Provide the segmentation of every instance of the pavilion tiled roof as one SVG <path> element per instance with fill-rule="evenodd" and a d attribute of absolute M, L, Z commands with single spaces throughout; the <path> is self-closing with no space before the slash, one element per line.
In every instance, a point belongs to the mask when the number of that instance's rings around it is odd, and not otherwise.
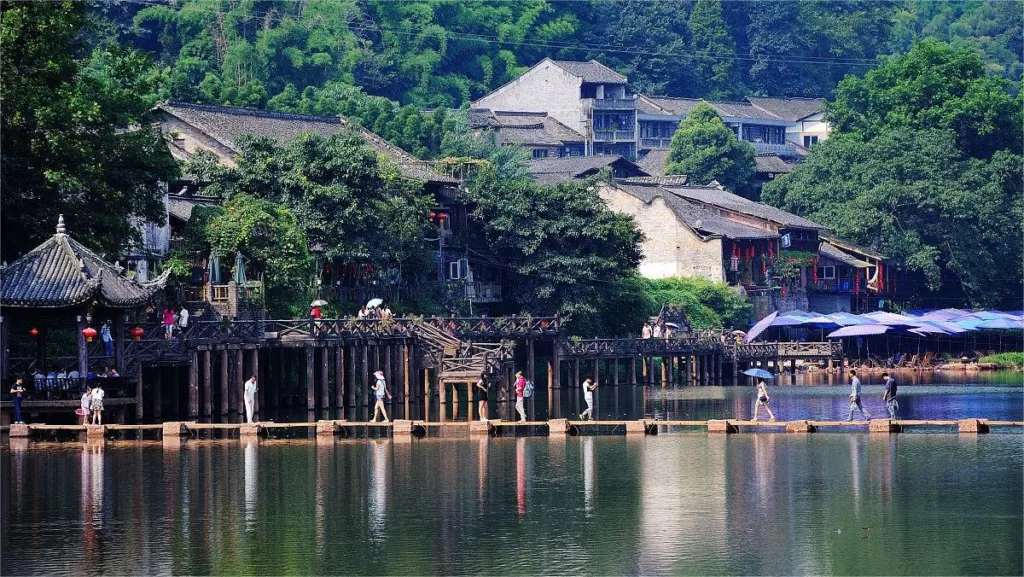
<path fill-rule="evenodd" d="M 164 287 L 170 272 L 166 271 L 152 282 L 142 283 L 123 277 L 114 266 L 67 235 L 61 215 L 54 236 L 5 268 L 0 276 L 0 304 L 7 307 L 30 308 L 59 308 L 75 306 L 94 300 L 100 305 L 113 308 L 133 308 L 145 304 L 156 292 Z"/>

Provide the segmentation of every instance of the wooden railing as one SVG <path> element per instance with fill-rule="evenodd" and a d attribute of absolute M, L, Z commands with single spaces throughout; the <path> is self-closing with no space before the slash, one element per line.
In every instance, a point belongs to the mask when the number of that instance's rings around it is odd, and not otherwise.
<path fill-rule="evenodd" d="M 560 345 L 563 355 L 570 357 L 616 357 L 702 354 L 722 349 L 722 343 L 714 336 L 686 336 L 665 339 L 659 338 L 576 339 L 563 340 Z"/>
<path fill-rule="evenodd" d="M 28 378 L 23 381 L 23 385 L 26 390 L 23 394 L 23 401 L 73 400 L 79 399 L 87 387 L 99 386 L 103 388 L 106 398 L 121 398 L 134 397 L 136 384 L 133 379 L 122 377 L 97 377 L 90 379 L 86 378 L 36 379 Z M 14 383 L 14 379 L 3 379 L 2 384 L 2 393 L 0 397 L 5 401 L 11 401 L 10 390 Z"/>

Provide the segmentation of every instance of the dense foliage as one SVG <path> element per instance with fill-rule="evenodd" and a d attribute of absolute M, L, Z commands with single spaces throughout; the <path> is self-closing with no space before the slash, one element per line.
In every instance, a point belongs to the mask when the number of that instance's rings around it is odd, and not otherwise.
<path fill-rule="evenodd" d="M 428 0 L 407 2 L 334 0 L 244 2 L 233 0 L 185 0 L 164 6 L 142 3 L 131 24 L 119 15 L 134 42 L 155 54 L 164 65 L 171 96 L 179 99 L 262 107 L 283 93 L 302 94 L 307 87 L 323 87 L 330 81 L 359 86 L 372 94 L 419 106 L 459 106 L 505 83 L 544 57 L 584 60 L 594 57 L 628 76 L 636 90 L 680 96 L 735 97 L 747 94 L 829 96 L 841 77 L 869 69 L 877 56 L 905 51 L 920 38 L 935 37 L 981 50 L 989 72 L 1020 80 L 1022 2 L 811 2 L 684 0 L 643 1 L 505 2 Z"/>
<path fill-rule="evenodd" d="M 1024 217 L 1021 100 L 1012 98 L 1000 80 L 984 75 L 982 62 L 971 53 L 934 42 L 921 42 L 907 55 L 892 59 L 862 78 L 845 79 L 828 111 L 839 131 L 826 141 L 815 146 L 805 163 L 792 172 L 765 185 L 761 199 L 811 218 L 832 228 L 839 236 L 875 248 L 896 259 L 901 267 L 924 278 L 924 287 L 916 295 L 942 299 L 929 304 L 949 305 L 962 300 L 978 306 L 1019 307 L 1023 279 L 1021 270 Z"/>
<path fill-rule="evenodd" d="M 69 229 L 78 240 L 113 257 L 121 253 L 127 240 L 139 238 L 131 218 L 159 221 L 164 218 L 161 183 L 177 175 L 177 167 L 160 135 L 146 124 L 137 124 L 154 102 L 154 87 L 147 73 L 149 60 L 139 52 L 113 44 L 91 20 L 82 5 L 69 2 L 0 3 L 0 93 L 3 182 L 0 206 L 3 216 L 2 257 L 12 260 L 53 234 L 58 214 L 64 213 Z"/>
<path fill-rule="evenodd" d="M 717 181 L 730 191 L 745 192 L 755 169 L 755 149 L 749 142 L 739 140 L 731 128 L 726 126 L 713 108 L 705 103 L 699 103 L 681 122 L 672 139 L 666 166 L 666 174 L 687 175 L 688 181 L 698 185 Z"/>
<path fill-rule="evenodd" d="M 512 275 L 512 296 L 522 311 L 537 315 L 557 313 L 573 323 L 599 312 L 598 301 L 602 288 L 634 272 L 641 259 L 640 244 L 642 237 L 630 216 L 615 213 L 607 209 L 589 182 L 569 182 L 553 186 L 539 185 L 528 179 L 507 180 L 500 178 L 495 168 L 485 168 L 470 189 L 471 199 L 477 204 L 473 216 L 485 235 L 489 247 L 509 268 Z"/>
<path fill-rule="evenodd" d="M 714 282 L 701 278 L 673 278 L 673 279 L 644 280 L 644 292 L 653 306 L 651 314 L 657 314 L 663 304 L 682 307 L 694 328 L 712 328 L 731 327 L 745 329 L 752 320 L 753 310 L 747 299 L 728 287 L 725 283 Z"/>

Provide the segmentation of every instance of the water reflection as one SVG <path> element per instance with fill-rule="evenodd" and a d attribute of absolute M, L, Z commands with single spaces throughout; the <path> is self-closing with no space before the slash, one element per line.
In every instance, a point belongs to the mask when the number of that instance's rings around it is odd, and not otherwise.
<path fill-rule="evenodd" d="M 585 510 L 588 515 L 593 513 L 595 499 L 596 477 L 595 440 L 595 436 L 584 436 L 582 442 L 583 467 L 584 485 L 584 496 Z"/>
<path fill-rule="evenodd" d="M 373 541 L 379 544 L 383 542 L 385 529 L 387 494 L 388 472 L 387 454 L 390 443 L 386 440 L 373 440 L 370 447 L 371 464 L 370 501 L 369 511 L 370 515 L 370 529 Z"/>
<path fill-rule="evenodd" d="M 253 438 L 242 439 L 244 458 L 244 496 L 245 522 L 246 530 L 250 531 L 254 530 L 256 525 L 258 476 L 257 469 L 257 451 L 258 441 Z"/>
<path fill-rule="evenodd" d="M 518 438 L 516 442 L 515 459 L 516 457 L 516 486 L 517 508 L 521 521 L 527 512 L 527 504 L 526 500 L 527 496 L 527 458 L 526 456 L 527 438 Z"/>

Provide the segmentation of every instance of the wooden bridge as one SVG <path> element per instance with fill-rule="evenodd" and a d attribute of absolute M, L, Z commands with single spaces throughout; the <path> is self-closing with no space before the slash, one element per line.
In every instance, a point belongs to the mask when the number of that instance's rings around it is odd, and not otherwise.
<path fill-rule="evenodd" d="M 249 376 L 258 375 L 256 415 L 265 416 L 304 410 L 319 418 L 354 417 L 354 408 L 371 406 L 369 388 L 373 371 L 382 370 L 394 399 L 390 407 L 402 406 L 404 415 L 435 396 L 447 404 L 449 391 L 457 403 L 460 387 L 465 395 L 482 372 L 498 385 L 499 396 L 509 394 L 516 366 L 540 387 L 545 372 L 548 388 L 576 387 L 587 374 L 603 384 L 723 384 L 730 373 L 735 384 L 742 369 L 755 365 L 781 367 L 784 360 L 835 360 L 843 358 L 839 343 L 780 343 L 730 344 L 722 331 L 701 331 L 666 339 L 567 339 L 558 317 L 504 317 L 410 317 L 371 320 L 354 318 L 320 319 L 213 320 L 193 319 L 185 330 L 171 339 L 164 338 L 163 324 L 140 324 L 141 336 L 117 343 L 123 377 L 135 385 L 132 394 L 122 395 L 129 410 L 117 419 L 138 422 L 161 422 L 166 418 L 229 422 L 244 414 L 241 385 Z M 32 359 L 9 358 L 10 374 L 24 374 L 32 370 Z M 91 344 L 90 357 L 103 358 L 100 342 Z M 37 392 L 29 382 L 29 400 Z M 67 411 L 63 404 L 53 410 Z"/>

